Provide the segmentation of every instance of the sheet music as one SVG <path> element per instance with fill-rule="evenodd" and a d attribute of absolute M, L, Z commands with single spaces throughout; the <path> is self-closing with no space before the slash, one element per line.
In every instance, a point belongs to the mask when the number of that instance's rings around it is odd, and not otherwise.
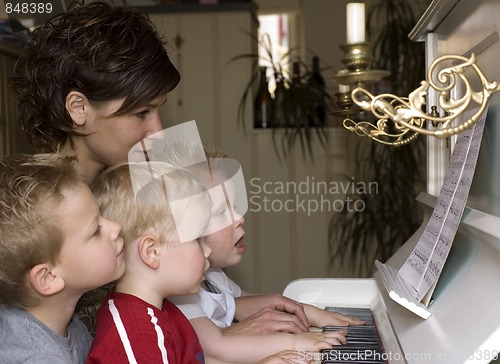
<path fill-rule="evenodd" d="M 485 122 L 487 109 L 476 124 L 470 129 L 465 131 L 458 136 L 443 184 L 431 217 L 415 248 L 399 271 L 399 275 L 414 288 L 416 301 L 420 301 L 434 284 L 439 276 L 443 268 L 461 219 L 465 206 L 474 174 Z M 464 118 L 469 119 L 477 110 L 472 110 L 463 114 Z"/>

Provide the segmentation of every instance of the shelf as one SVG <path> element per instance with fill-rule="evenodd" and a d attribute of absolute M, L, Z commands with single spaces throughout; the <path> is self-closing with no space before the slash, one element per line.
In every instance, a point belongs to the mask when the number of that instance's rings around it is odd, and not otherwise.
<path fill-rule="evenodd" d="M 152 14 L 153 13 L 189 13 L 212 12 L 248 11 L 256 11 L 257 5 L 250 1 L 240 1 L 238 2 L 226 2 L 215 4 L 184 3 L 168 4 L 145 6 L 133 6 L 133 7 L 145 12 Z"/>

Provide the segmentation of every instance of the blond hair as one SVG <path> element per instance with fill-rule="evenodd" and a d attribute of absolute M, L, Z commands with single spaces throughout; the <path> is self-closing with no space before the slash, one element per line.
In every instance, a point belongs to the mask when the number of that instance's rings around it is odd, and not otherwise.
<path fill-rule="evenodd" d="M 4 157 L 0 162 L 0 299 L 2 303 L 22 308 L 30 307 L 36 304 L 38 297 L 27 282 L 27 275 L 31 268 L 42 263 L 57 263 L 63 242 L 64 236 L 59 227 L 58 217 L 53 215 L 51 211 L 59 205 L 64 198 L 63 191 L 74 188 L 80 181 L 76 171 L 76 159 L 72 157 L 64 157 L 53 154 L 39 154 L 37 155 L 16 155 Z"/>
<path fill-rule="evenodd" d="M 103 216 L 120 223 L 122 227 L 121 234 L 124 239 L 126 248 L 135 239 L 148 233 L 158 232 L 162 241 L 167 241 L 175 232 L 175 225 L 169 203 L 174 194 L 180 198 L 191 196 L 206 191 L 190 171 L 161 162 L 131 162 L 117 165 L 103 172 L 94 182 L 91 187 Z M 208 194 L 206 195 L 207 209 L 210 202 Z"/>

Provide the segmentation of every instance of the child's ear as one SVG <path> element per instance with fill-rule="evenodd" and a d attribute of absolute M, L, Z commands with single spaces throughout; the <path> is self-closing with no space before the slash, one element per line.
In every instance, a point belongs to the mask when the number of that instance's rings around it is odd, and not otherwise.
<path fill-rule="evenodd" d="M 74 123 L 78 126 L 84 125 L 86 121 L 86 112 L 88 108 L 88 100 L 86 96 L 80 92 L 74 91 L 70 91 L 66 97 L 66 101 L 65 106 Z"/>
<path fill-rule="evenodd" d="M 148 235 L 141 238 L 138 245 L 138 251 L 141 258 L 144 263 L 153 269 L 157 269 L 159 267 L 160 259 L 160 244 L 158 238 Z"/>
<path fill-rule="evenodd" d="M 61 277 L 54 275 L 49 264 L 43 263 L 35 266 L 30 270 L 29 275 L 29 280 L 34 290 L 39 294 L 43 296 L 49 296 L 60 292 L 64 289 L 65 283 Z"/>

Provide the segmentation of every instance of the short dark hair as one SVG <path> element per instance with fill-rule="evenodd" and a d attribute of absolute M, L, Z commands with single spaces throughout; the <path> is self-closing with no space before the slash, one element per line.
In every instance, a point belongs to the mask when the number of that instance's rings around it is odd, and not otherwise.
<path fill-rule="evenodd" d="M 80 91 L 91 101 L 108 101 L 125 97 L 124 103 L 115 115 L 123 114 L 143 105 L 160 95 L 166 94 L 175 88 L 180 81 L 179 72 L 172 63 L 165 47 L 167 43 L 158 34 L 156 29 L 147 15 L 135 9 L 122 6 L 112 6 L 102 2 L 94 2 L 86 5 L 79 5 L 47 22 L 33 32 L 33 38 L 16 64 L 14 74 L 11 80 L 12 91 L 17 101 L 17 117 L 31 144 L 45 152 L 55 152 L 74 136 L 84 135 L 74 130 L 72 120 L 65 107 L 66 95 L 72 91 Z"/>

